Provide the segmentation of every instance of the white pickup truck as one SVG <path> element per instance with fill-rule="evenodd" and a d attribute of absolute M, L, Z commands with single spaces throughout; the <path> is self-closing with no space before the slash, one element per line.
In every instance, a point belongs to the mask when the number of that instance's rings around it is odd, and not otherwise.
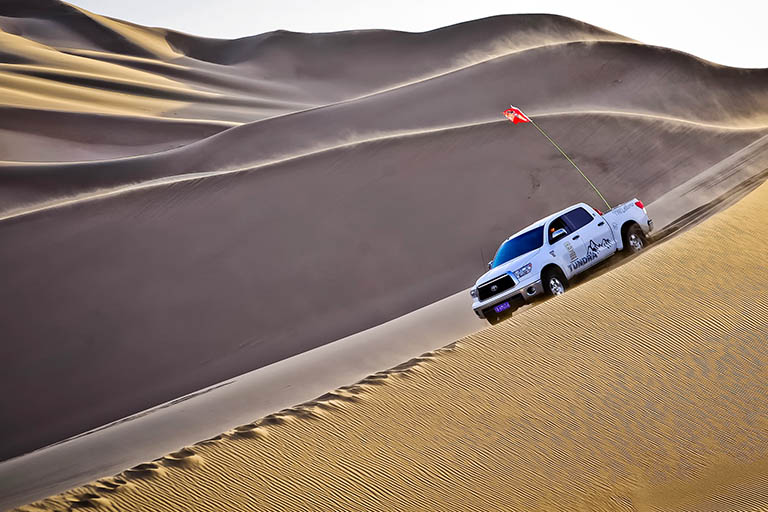
<path fill-rule="evenodd" d="M 491 324 L 498 323 L 513 311 L 542 294 L 557 295 L 564 293 L 570 279 L 620 251 L 637 252 L 643 249 L 647 243 L 646 236 L 653 230 L 653 225 L 642 202 L 636 198 L 603 213 L 584 203 L 579 203 L 538 221 L 515 234 L 501 244 L 494 258 L 488 265 L 489 271 L 479 278 L 469 293 L 473 298 L 473 309 L 478 317 L 487 319 Z"/>

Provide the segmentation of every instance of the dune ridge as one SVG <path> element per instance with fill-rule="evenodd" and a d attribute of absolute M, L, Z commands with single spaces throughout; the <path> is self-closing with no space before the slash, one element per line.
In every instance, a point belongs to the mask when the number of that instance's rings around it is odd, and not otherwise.
<path fill-rule="evenodd" d="M 175 173 L 215 173 L 221 170 L 245 169 L 271 161 L 301 157 L 309 153 L 379 137 L 450 129 L 498 120 L 498 105 L 503 105 L 509 94 L 499 81 L 500 71 L 512 79 L 516 73 L 536 73 L 560 83 L 566 61 L 573 67 L 576 58 L 588 68 L 574 72 L 582 76 L 592 72 L 606 74 L 605 67 L 618 57 L 635 59 L 640 66 L 625 65 L 611 74 L 612 84 L 624 88 L 620 94 L 595 94 L 594 85 L 571 78 L 568 87 L 558 86 L 546 96 L 542 96 L 539 87 L 518 93 L 522 100 L 532 95 L 525 108 L 533 115 L 567 112 L 588 115 L 599 112 L 684 122 L 726 129 L 762 129 L 768 122 L 765 109 L 768 74 L 760 70 L 732 70 L 697 61 L 693 57 L 628 42 L 560 43 L 557 48 L 536 48 L 534 56 L 519 55 L 505 56 L 432 79 L 350 100 L 255 121 L 195 141 L 189 139 L 167 154 L 153 154 L 146 159 L 132 162 L 140 171 L 123 170 L 123 162 L 104 160 L 104 166 L 79 169 L 77 175 L 62 166 L 58 174 L 50 164 L 36 169 L 25 166 L 23 175 L 18 174 L 12 163 L 0 167 L 0 184 L 4 184 L 6 211 L 16 206 L 10 195 L 28 205 L 38 202 L 48 203 L 57 196 L 68 196 L 95 189 L 147 180 Z M 676 102 L 660 102 L 652 83 L 672 72 L 680 76 L 665 86 L 665 93 L 677 98 Z M 33 190 L 42 197 L 25 197 L 17 192 L 18 188 L 33 189 L 21 181 L 25 177 L 39 183 L 45 173 L 45 180 Z M 494 83 L 493 91 L 469 91 L 466 87 L 479 81 Z M 219 101 L 239 103 L 243 100 L 218 95 Z M 631 77 L 635 83 L 628 89 L 620 84 Z M 735 86 L 743 92 L 737 97 L 728 93 Z M 329 125 L 339 127 L 330 131 L 323 128 Z M 46 182 L 54 186 L 47 192 Z"/>
<path fill-rule="evenodd" d="M 485 56 L 525 45 L 542 44 L 553 41 L 594 39 L 627 40 L 621 36 L 570 19 L 533 15 L 526 18 L 501 17 L 478 21 L 421 34 L 412 34 L 390 31 L 356 31 L 333 34 L 301 34 L 282 31 L 230 41 L 201 38 L 162 29 L 147 28 L 97 15 L 62 2 L 48 0 L 31 7 L 19 2 L 6 2 L 0 9 L 2 37 L 15 41 L 6 57 L 8 67 L 33 63 L 73 70 L 101 70 L 101 76 L 141 77 L 148 82 L 169 84 L 179 78 L 201 90 L 216 90 L 230 96 L 237 90 L 277 102 L 274 107 L 255 108 L 239 114 L 224 109 L 208 110 L 215 115 L 258 118 L 266 116 L 271 109 L 288 112 L 280 103 L 297 102 L 315 106 L 345 99 L 416 79 L 454 66 L 455 61 L 469 61 L 466 52 L 473 51 Z M 339 68 L 338 50 L 343 48 L 349 58 L 360 59 L 359 66 Z M 376 49 L 380 55 L 375 66 L 366 65 L 363 59 Z M 407 49 L 411 52 L 407 60 L 397 51 Z"/>
<path fill-rule="evenodd" d="M 125 472 L 18 509 L 28 511 L 80 506 L 125 510 L 239 510 L 243 509 L 370 510 L 466 509 L 483 510 L 648 510 L 757 509 L 766 506 L 766 495 L 760 491 L 767 477 L 765 376 L 768 359 L 768 304 L 764 295 L 768 280 L 760 264 L 768 247 L 768 227 L 758 220 L 768 216 L 768 185 L 763 185 L 736 204 L 676 238 L 655 247 L 625 265 L 505 322 L 309 402 L 268 416 Z"/>
<path fill-rule="evenodd" d="M 80 194 L 67 198 L 56 198 L 43 203 L 13 208 L 6 211 L 0 210 L 0 221 L 7 220 L 48 210 L 69 206 L 83 202 L 104 199 L 118 195 L 156 187 L 164 187 L 174 184 L 237 173 L 251 172 L 299 159 L 303 159 L 326 152 L 340 150 L 354 146 L 382 141 L 427 135 L 434 135 L 439 133 L 478 127 L 491 124 L 506 125 L 504 120 L 495 120 L 465 125 L 444 127 L 426 130 L 382 134 L 368 138 L 356 138 L 334 146 L 324 147 L 304 153 L 288 155 L 261 162 L 251 162 L 247 167 L 233 168 L 224 167 L 214 171 L 191 171 L 185 174 L 173 175 L 142 181 L 129 182 L 129 177 L 123 175 L 127 184 Z M 719 125 L 655 115 L 626 112 L 606 111 L 572 111 L 557 113 L 538 113 L 536 117 L 547 118 L 572 115 L 583 116 L 614 116 L 644 119 L 699 128 L 706 128 L 726 131 L 737 131 L 752 132 L 757 135 L 768 134 L 768 125 L 744 126 Z M 21 165 L 28 168 L 32 165 L 16 162 L 9 162 L 5 164 L 0 163 L 0 170 L 16 165 Z M 54 163 L 48 167 L 82 165 L 85 161 L 78 162 Z M 128 156 L 126 161 L 132 163 L 133 156 Z M 37 181 L 38 176 L 34 176 L 34 169 L 29 172 Z M 91 164 L 99 161 L 87 161 Z"/>

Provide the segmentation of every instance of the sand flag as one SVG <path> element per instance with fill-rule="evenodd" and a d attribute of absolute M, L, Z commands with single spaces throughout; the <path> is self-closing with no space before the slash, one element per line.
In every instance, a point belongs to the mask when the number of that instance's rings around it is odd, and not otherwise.
<path fill-rule="evenodd" d="M 527 116 L 518 108 L 511 105 L 509 109 L 503 111 L 503 115 L 514 124 L 531 122 L 543 136 L 544 135 L 549 141 L 567 160 L 581 175 L 595 191 L 602 201 L 605 203 L 609 210 L 612 209 L 610 205 L 597 188 L 565 152 L 561 149 L 559 145 L 544 132 L 531 118 Z"/>
<path fill-rule="evenodd" d="M 523 114 L 521 110 L 511 105 L 511 108 L 507 109 L 503 113 L 513 124 L 526 123 L 531 121 L 528 117 Z"/>

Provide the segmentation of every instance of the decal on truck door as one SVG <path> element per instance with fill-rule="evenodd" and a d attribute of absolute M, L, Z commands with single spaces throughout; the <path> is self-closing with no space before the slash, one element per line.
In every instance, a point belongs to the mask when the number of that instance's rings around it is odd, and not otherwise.
<path fill-rule="evenodd" d="M 612 243 L 612 241 L 608 239 L 604 238 L 601 242 L 598 243 L 591 239 L 588 246 L 588 251 L 596 253 L 601 249 L 609 249 Z"/>
<path fill-rule="evenodd" d="M 576 260 L 577 259 L 577 255 L 571 243 L 567 241 L 563 243 L 565 248 L 569 253 L 569 256 L 572 262 Z"/>
<path fill-rule="evenodd" d="M 587 255 L 579 259 L 572 258 L 572 262 L 568 266 L 570 271 L 574 271 L 593 261 L 599 257 L 598 252 L 602 249 L 609 249 L 613 242 L 609 239 L 603 238 L 601 242 L 590 241 L 587 247 Z M 569 246 L 566 242 L 566 248 Z"/>
<path fill-rule="evenodd" d="M 596 259 L 597 259 L 598 255 L 594 252 L 588 252 L 587 255 L 573 262 L 568 265 L 570 271 L 574 271 Z"/>

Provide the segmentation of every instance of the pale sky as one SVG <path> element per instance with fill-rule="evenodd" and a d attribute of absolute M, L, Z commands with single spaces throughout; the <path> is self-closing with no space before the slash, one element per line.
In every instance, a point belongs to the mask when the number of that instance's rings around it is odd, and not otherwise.
<path fill-rule="evenodd" d="M 97 13 L 149 26 L 158 26 L 207 37 L 234 38 L 252 35 L 278 29 L 305 32 L 322 32 L 373 28 L 424 31 L 464 21 L 500 14 L 531 13 L 548 13 L 565 15 L 621 34 L 646 43 L 678 49 L 717 63 L 739 67 L 768 67 L 768 0 L 639 0 L 632 2 L 617 0 L 468 0 L 462 1 L 442 0 L 100 0 L 69 0 L 74 4 Z"/>

